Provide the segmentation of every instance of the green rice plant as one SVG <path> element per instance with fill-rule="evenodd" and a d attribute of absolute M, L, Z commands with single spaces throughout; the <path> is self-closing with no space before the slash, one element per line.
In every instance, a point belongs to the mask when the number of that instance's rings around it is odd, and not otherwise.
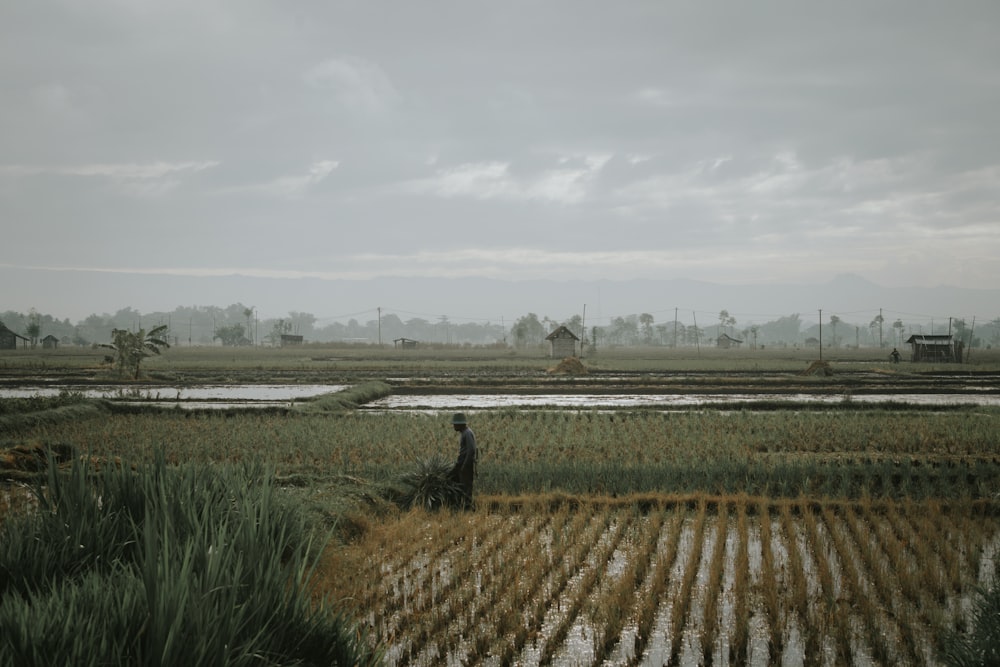
<path fill-rule="evenodd" d="M 808 546 L 800 536 L 796 520 L 792 512 L 793 506 L 788 501 L 780 506 L 781 527 L 785 540 L 788 563 L 788 575 L 791 580 L 789 586 L 792 598 L 791 603 L 796 613 L 799 627 L 802 631 L 804 639 L 804 660 L 807 665 L 822 665 L 822 638 L 826 630 L 825 624 L 826 616 L 822 614 L 816 619 L 811 618 L 810 609 L 810 598 L 807 581 L 806 561 Z M 794 509 L 801 514 L 801 507 L 796 505 Z"/>
<path fill-rule="evenodd" d="M 691 604 L 691 594 L 697 578 L 698 567 L 701 560 L 704 541 L 704 532 L 707 519 L 707 505 L 704 499 L 699 502 L 692 528 L 692 545 L 687 554 L 678 595 L 671 610 L 670 625 L 670 664 L 678 664 L 681 653 L 683 633 L 688 620 Z"/>
<path fill-rule="evenodd" d="M 262 663 L 377 664 L 380 656 L 327 599 L 314 599 L 308 585 L 318 552 L 306 516 L 280 498 L 263 466 L 249 464 L 234 467 L 168 466 L 161 454 L 151 465 L 108 467 L 98 473 L 78 458 L 66 473 L 51 465 L 46 482 L 38 485 L 39 510 L 12 518 L 0 525 L 0 664 L 149 665 L 184 664 L 258 665 Z"/>
<path fill-rule="evenodd" d="M 771 503 L 763 499 L 758 499 L 756 506 L 757 514 L 759 518 L 761 553 L 761 574 L 758 586 L 759 594 L 762 598 L 769 628 L 767 645 L 769 658 L 772 665 L 784 649 L 784 612 L 780 600 L 779 589 L 772 540 L 772 528 Z"/>
<path fill-rule="evenodd" d="M 747 522 L 748 499 L 744 496 L 739 496 L 735 502 L 736 522 L 736 551 L 734 563 L 733 597 L 734 603 L 732 635 L 729 646 L 729 664 L 746 664 L 750 617 L 749 606 L 749 573 L 750 569 L 749 552 L 749 530 Z M 761 521 L 769 520 L 765 515 Z"/>
<path fill-rule="evenodd" d="M 354 409 L 369 402 L 392 394 L 392 388 L 385 382 L 366 382 L 341 391 L 322 395 L 295 405 L 295 411 L 303 413 L 316 413 L 335 412 Z"/>
<path fill-rule="evenodd" d="M 705 594 L 705 601 L 703 609 L 702 629 L 702 658 L 705 665 L 709 667 L 714 664 L 715 652 L 715 641 L 718 633 L 719 617 L 719 604 L 722 593 L 723 578 L 725 562 L 726 538 L 729 528 L 729 510 L 726 504 L 720 502 L 717 510 L 713 552 L 709 556 L 709 568 Z"/>
<path fill-rule="evenodd" d="M 599 537 L 596 543 L 591 545 L 592 556 L 588 553 L 589 562 L 576 564 L 580 571 L 578 580 L 563 613 L 544 646 L 539 659 L 540 664 L 547 664 L 551 663 L 559 647 L 568 635 L 569 631 L 581 612 L 587 599 L 597 585 L 611 556 L 617 548 L 632 517 L 627 518 L 610 526 L 606 522 L 611 518 L 605 509 L 594 507 L 595 515 L 605 522 L 605 533 L 610 531 L 612 535 L 606 540 Z"/>
<path fill-rule="evenodd" d="M 939 653 L 943 662 L 951 667 L 977 667 L 1000 664 L 1000 596 L 1000 575 L 995 574 L 989 585 L 979 588 L 971 609 L 970 627 L 966 632 L 953 627 L 946 632 Z"/>
<path fill-rule="evenodd" d="M 839 567 L 843 581 L 846 564 L 840 561 L 836 552 L 828 548 L 829 534 L 824 540 L 817 515 L 822 516 L 823 505 L 807 501 L 802 503 L 800 516 L 809 545 L 812 557 L 812 561 L 819 579 L 821 590 L 822 607 L 819 611 L 832 621 L 834 626 L 832 635 L 835 642 L 837 661 L 842 664 L 850 664 L 854 662 L 852 639 L 852 630 L 849 617 L 850 606 L 843 597 L 838 596 L 834 568 Z"/>

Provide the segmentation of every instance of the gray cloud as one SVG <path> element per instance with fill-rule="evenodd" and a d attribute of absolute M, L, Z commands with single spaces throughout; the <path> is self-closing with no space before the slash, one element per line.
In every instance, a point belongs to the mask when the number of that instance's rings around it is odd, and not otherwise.
<path fill-rule="evenodd" d="M 0 10 L 0 124 L 0 215 L 9 229 L 0 256 L 3 265 L 204 272 L 237 268 L 263 275 L 298 273 L 318 276 L 463 275 L 581 278 L 696 278 L 738 283 L 825 279 L 849 271 L 886 284 L 997 284 L 1000 252 L 1000 140 L 992 118 L 1000 103 L 1000 46 L 991 31 L 1000 17 L 996 3 L 860 2 L 660 3 L 425 3 L 392 6 L 315 2 L 132 3 L 98 0 L 91 3 L 7 3 Z"/>

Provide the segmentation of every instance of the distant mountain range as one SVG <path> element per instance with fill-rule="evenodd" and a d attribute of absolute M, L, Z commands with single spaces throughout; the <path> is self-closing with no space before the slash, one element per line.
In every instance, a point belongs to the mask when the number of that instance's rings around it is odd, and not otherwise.
<path fill-rule="evenodd" d="M 840 275 L 822 284 L 728 285 L 681 279 L 658 280 L 526 281 L 477 278 L 383 278 L 364 280 L 283 279 L 238 276 L 192 277 L 76 271 L 52 271 L 0 268 L 5 294 L 12 298 L 0 303 L 0 311 L 29 309 L 76 321 L 90 314 L 113 313 L 128 306 L 142 313 L 171 312 L 179 306 L 227 306 L 238 303 L 255 308 L 260 319 L 284 317 L 291 311 L 312 313 L 321 325 L 353 318 L 361 322 L 374 319 L 380 307 L 383 314 L 394 314 L 404 321 L 416 317 L 434 321 L 445 315 L 454 322 L 469 321 L 507 323 L 530 312 L 561 322 L 579 313 L 588 324 L 601 325 L 615 317 L 649 312 L 658 323 L 677 319 L 705 326 L 716 322 L 719 312 L 725 308 L 743 326 L 797 313 L 805 324 L 818 322 L 820 308 L 825 322 L 834 314 L 846 322 L 868 323 L 881 311 L 888 325 L 898 317 L 908 322 L 940 321 L 952 317 L 983 322 L 1000 317 L 1000 289 L 959 288 L 954 286 L 885 288 L 855 275 Z"/>

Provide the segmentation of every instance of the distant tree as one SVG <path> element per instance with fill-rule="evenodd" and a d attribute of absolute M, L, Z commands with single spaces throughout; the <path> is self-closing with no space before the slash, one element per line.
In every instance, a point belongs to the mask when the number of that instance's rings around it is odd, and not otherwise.
<path fill-rule="evenodd" d="M 647 345 L 652 343 L 653 335 L 653 330 L 654 316 L 648 313 L 643 313 L 639 315 L 638 320 L 643 341 Z"/>
<path fill-rule="evenodd" d="M 36 346 L 41 334 L 41 319 L 39 314 L 33 307 L 29 314 L 26 330 L 32 348 L 36 347 Z"/>
<path fill-rule="evenodd" d="M 516 347 L 524 347 L 528 345 L 540 344 L 544 339 L 546 335 L 544 326 L 535 313 L 529 313 L 516 320 L 511 330 L 514 341 Z"/>
<path fill-rule="evenodd" d="M 736 322 L 736 318 L 730 315 L 727 310 L 724 309 L 719 312 L 719 336 L 726 332 L 727 327 L 735 326 Z"/>
<path fill-rule="evenodd" d="M 577 313 L 561 324 L 565 326 L 576 335 L 577 335 L 583 340 L 585 340 L 586 336 L 583 330 L 583 324 L 582 317 Z"/>
<path fill-rule="evenodd" d="M 870 328 L 874 338 L 876 328 L 877 330 L 877 336 L 879 347 L 883 347 L 883 328 L 884 318 L 881 313 L 870 322 Z"/>
<path fill-rule="evenodd" d="M 246 337 L 244 328 L 242 324 L 234 324 L 229 326 L 219 327 L 215 332 L 212 340 L 219 339 L 223 346 L 233 346 L 250 345 L 250 340 Z"/>
<path fill-rule="evenodd" d="M 836 315 L 830 315 L 831 335 L 831 347 L 838 347 L 838 340 L 836 331 L 837 325 L 841 322 L 841 318 Z"/>
<path fill-rule="evenodd" d="M 759 340 L 764 343 L 794 344 L 799 341 L 801 334 L 801 328 L 802 324 L 798 313 L 780 317 L 776 320 L 762 324 L 759 328 Z"/>
<path fill-rule="evenodd" d="M 112 344 L 102 344 L 101 347 L 112 349 L 116 351 L 115 364 L 120 375 L 129 372 L 134 379 L 138 379 L 142 360 L 149 356 L 160 354 L 162 348 L 170 348 L 169 344 L 163 337 L 167 331 L 167 325 L 161 325 L 152 329 L 148 333 L 143 329 L 133 332 L 126 329 L 113 329 L 112 334 Z"/>
<path fill-rule="evenodd" d="M 704 334 L 704 330 L 693 324 L 683 328 L 684 340 L 688 345 L 696 345 L 701 342 Z"/>
<path fill-rule="evenodd" d="M 903 341 L 904 325 L 901 319 L 897 319 L 893 324 L 893 328 L 896 333 L 896 337 L 897 345 L 901 345 Z"/>
<path fill-rule="evenodd" d="M 292 323 L 289 321 L 282 318 L 274 322 L 271 332 L 266 337 L 268 341 L 272 346 L 276 346 L 280 345 L 282 335 L 290 333 L 292 330 Z"/>
<path fill-rule="evenodd" d="M 253 335 L 252 337 L 253 328 L 251 323 L 254 312 L 254 308 L 255 307 L 252 306 L 244 308 L 243 313 L 247 320 L 246 335 L 250 344 L 254 343 L 253 342 Z"/>

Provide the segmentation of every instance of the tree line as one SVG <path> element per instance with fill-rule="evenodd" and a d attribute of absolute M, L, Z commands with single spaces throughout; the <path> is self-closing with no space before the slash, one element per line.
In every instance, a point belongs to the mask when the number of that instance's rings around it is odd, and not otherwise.
<path fill-rule="evenodd" d="M 1000 345 L 1000 318 L 973 325 L 960 318 L 944 318 L 931 324 L 908 322 L 901 317 L 885 318 L 880 312 L 870 321 L 850 322 L 833 313 L 823 323 L 805 322 L 797 312 L 764 322 L 740 322 L 726 310 L 708 316 L 700 323 L 693 312 L 688 320 L 657 321 L 650 312 L 613 317 L 598 325 L 586 323 L 579 314 L 561 321 L 529 312 L 508 324 L 477 321 L 456 322 L 444 315 L 432 320 L 415 316 L 405 320 L 393 313 L 381 313 L 362 322 L 355 318 L 321 325 L 313 313 L 290 311 L 286 317 L 260 319 L 255 306 L 238 303 L 226 307 L 206 306 L 179 307 L 170 312 L 142 313 L 128 306 L 112 314 L 93 314 L 76 323 L 32 310 L 27 313 L 7 311 L 0 314 L 0 323 L 28 339 L 33 347 L 44 336 L 53 335 L 64 345 L 102 345 L 112 342 L 113 330 L 136 332 L 160 327 L 160 339 L 173 346 L 278 346 L 282 335 L 300 335 L 305 343 L 343 342 L 390 345 L 402 338 L 443 345 L 509 346 L 522 349 L 545 344 L 546 336 L 564 325 L 591 348 L 643 346 L 682 347 L 713 346 L 723 334 L 745 348 L 809 346 L 823 342 L 824 347 L 894 347 L 904 344 L 906 338 L 915 333 L 951 333 L 971 347 Z"/>

